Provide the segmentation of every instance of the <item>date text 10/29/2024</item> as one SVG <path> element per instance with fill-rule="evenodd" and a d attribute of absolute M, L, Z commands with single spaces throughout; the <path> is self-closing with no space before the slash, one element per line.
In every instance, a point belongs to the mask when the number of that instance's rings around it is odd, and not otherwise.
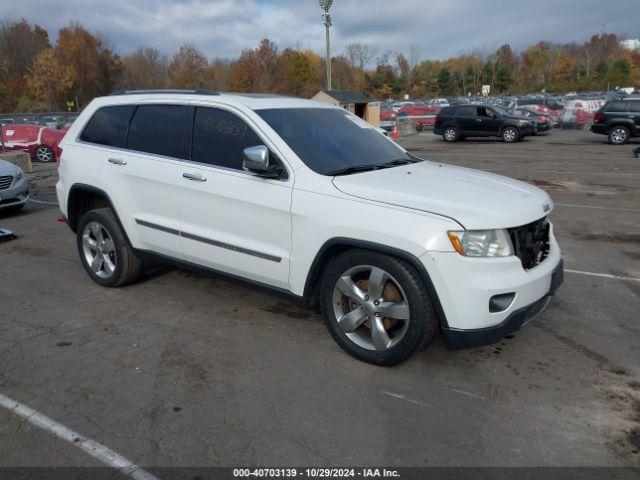
<path fill-rule="evenodd" d="M 237 478 L 339 478 L 400 478 L 400 474 L 397 470 L 382 468 L 304 468 L 300 469 L 292 468 L 240 468 L 233 470 L 233 476 Z"/>

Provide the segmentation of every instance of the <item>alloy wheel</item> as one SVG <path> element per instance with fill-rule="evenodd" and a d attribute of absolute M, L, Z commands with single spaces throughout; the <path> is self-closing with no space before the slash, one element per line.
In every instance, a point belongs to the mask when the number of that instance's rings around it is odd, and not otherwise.
<path fill-rule="evenodd" d="M 92 221 L 85 226 L 82 235 L 82 247 L 85 260 L 91 271 L 101 278 L 105 279 L 111 277 L 115 272 L 117 259 L 115 245 L 108 231 L 98 222 Z"/>
<path fill-rule="evenodd" d="M 611 136 L 612 141 L 617 144 L 623 143 L 625 142 L 627 137 L 627 133 L 625 129 L 621 128 L 617 128 L 612 131 Z"/>
<path fill-rule="evenodd" d="M 511 128 L 507 128 L 504 132 L 503 134 L 504 140 L 508 142 L 512 142 L 515 141 L 517 134 L 515 130 Z"/>
<path fill-rule="evenodd" d="M 456 130 L 452 128 L 448 128 L 447 130 L 446 128 L 444 135 L 446 140 L 449 141 L 454 141 L 456 137 Z"/>
<path fill-rule="evenodd" d="M 351 268 L 344 272 L 336 282 L 333 292 L 333 305 L 335 317 L 339 328 L 350 341 L 359 346 L 368 350 L 383 351 L 392 348 L 400 342 L 407 332 L 411 315 L 406 295 L 396 279 L 386 271 L 378 267 L 366 265 Z"/>
<path fill-rule="evenodd" d="M 53 151 L 49 148 L 44 146 L 40 146 L 36 151 L 36 157 L 39 161 L 44 162 L 51 162 L 53 159 Z"/>

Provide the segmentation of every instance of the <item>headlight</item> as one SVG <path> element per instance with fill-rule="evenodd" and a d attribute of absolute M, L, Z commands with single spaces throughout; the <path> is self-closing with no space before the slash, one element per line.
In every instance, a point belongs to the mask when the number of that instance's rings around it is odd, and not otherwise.
<path fill-rule="evenodd" d="M 18 172 L 16 176 L 16 181 L 17 181 L 25 177 L 25 174 L 23 170 L 19 168 L 18 167 Z"/>
<path fill-rule="evenodd" d="M 453 246 L 457 252 L 464 256 L 473 257 L 504 257 L 513 255 L 513 248 L 507 230 L 479 230 L 477 231 L 449 231 L 448 235 Z"/>

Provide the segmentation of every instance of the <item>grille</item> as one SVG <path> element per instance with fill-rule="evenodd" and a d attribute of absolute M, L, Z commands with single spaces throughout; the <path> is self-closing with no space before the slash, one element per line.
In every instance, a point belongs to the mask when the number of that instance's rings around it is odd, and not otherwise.
<path fill-rule="evenodd" d="M 521 261 L 524 269 L 528 270 L 540 264 L 549 255 L 549 239 L 550 225 L 546 217 L 535 222 L 519 227 L 508 229 L 509 233 L 516 255 Z"/>
<path fill-rule="evenodd" d="M 15 177 L 11 176 L 0 176 L 0 190 L 6 190 L 10 188 L 13 183 Z"/>

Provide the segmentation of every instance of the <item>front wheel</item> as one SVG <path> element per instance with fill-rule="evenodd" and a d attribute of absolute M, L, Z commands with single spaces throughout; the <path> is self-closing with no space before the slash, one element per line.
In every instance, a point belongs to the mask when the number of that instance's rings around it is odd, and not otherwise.
<path fill-rule="evenodd" d="M 622 126 L 616 126 L 618 127 L 613 127 L 609 133 L 608 137 L 610 144 L 617 145 L 622 145 L 627 143 L 629 139 L 630 133 L 626 127 Z"/>
<path fill-rule="evenodd" d="M 518 140 L 520 136 L 519 131 L 514 127 L 507 127 L 503 130 L 502 135 L 503 141 L 506 143 L 513 143 L 517 141 L 519 141 Z"/>
<path fill-rule="evenodd" d="M 432 340 L 437 330 L 437 322 L 429 295 L 423 282 L 415 269 L 408 263 L 390 256 L 364 250 L 347 252 L 335 258 L 326 269 L 321 286 L 321 306 L 326 326 L 336 342 L 348 353 L 356 358 L 372 364 L 387 366 L 397 364 L 405 360 Z"/>
<path fill-rule="evenodd" d="M 105 287 L 118 287 L 135 281 L 142 272 L 143 262 L 135 253 L 125 237 L 124 233 L 120 227 L 113 212 L 109 207 L 90 211 L 82 216 L 77 227 L 77 246 L 83 266 L 92 280 Z"/>

